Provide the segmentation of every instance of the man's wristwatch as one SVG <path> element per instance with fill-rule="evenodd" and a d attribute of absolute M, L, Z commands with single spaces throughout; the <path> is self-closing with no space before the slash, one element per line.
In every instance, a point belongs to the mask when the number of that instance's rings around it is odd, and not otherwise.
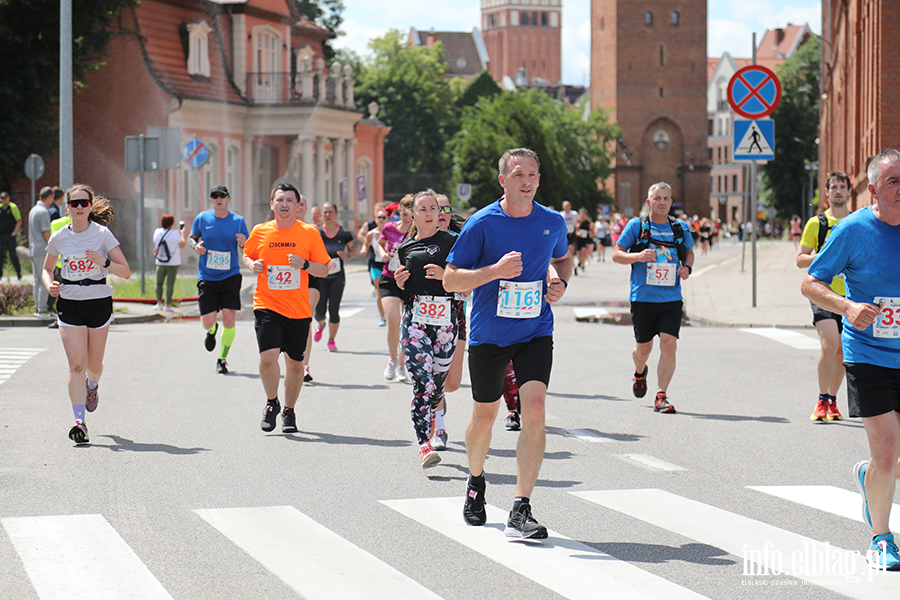
<path fill-rule="evenodd" d="M 301 270 L 307 270 L 310 265 L 310 263 L 308 259 L 304 259 L 304 263 L 302 267 L 301 266 Z"/>
<path fill-rule="evenodd" d="M 110 266 L 111 262 L 110 258 L 108 256 L 104 264 L 104 268 L 108 268 Z"/>

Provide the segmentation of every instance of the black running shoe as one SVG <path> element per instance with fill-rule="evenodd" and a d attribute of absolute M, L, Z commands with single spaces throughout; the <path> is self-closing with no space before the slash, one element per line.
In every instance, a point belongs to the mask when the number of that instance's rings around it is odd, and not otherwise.
<path fill-rule="evenodd" d="M 647 389 L 647 383 L 646 379 L 648 372 L 648 367 L 646 364 L 643 373 L 639 375 L 635 374 L 633 378 L 633 393 L 636 398 L 642 398 L 646 395 Z"/>
<path fill-rule="evenodd" d="M 81 420 L 77 419 L 74 426 L 69 430 L 69 438 L 77 444 L 81 444 L 88 443 L 89 441 L 88 431 L 85 423 Z"/>
<path fill-rule="evenodd" d="M 508 537 L 524 539 L 546 539 L 548 535 L 546 528 L 538 523 L 531 513 L 531 509 L 529 504 L 524 504 L 519 507 L 518 511 L 511 511 L 504 534 Z"/>
<path fill-rule="evenodd" d="M 281 408 L 280 403 L 277 399 L 273 402 L 267 402 L 264 411 L 263 417 L 261 423 L 261 429 L 266 432 L 270 432 L 274 430 L 276 426 L 276 420 Z"/>
<path fill-rule="evenodd" d="M 282 416 L 282 433 L 295 433 L 299 431 L 296 425 L 296 417 L 294 409 L 285 407 Z"/>
<path fill-rule="evenodd" d="M 483 525 L 486 521 L 485 492 L 486 482 L 484 487 L 479 488 L 473 485 L 471 475 L 467 482 L 466 498 L 464 508 L 464 519 L 469 525 L 478 526 Z"/>
<path fill-rule="evenodd" d="M 217 360 L 217 364 L 216 369 L 217 373 L 222 374 L 227 374 L 229 373 L 226 360 L 221 358 Z"/>
<path fill-rule="evenodd" d="M 211 352 L 215 349 L 216 343 L 216 335 L 218 328 L 218 324 L 217 322 L 212 332 L 207 331 L 205 341 L 205 346 L 206 350 Z"/>
<path fill-rule="evenodd" d="M 517 411 L 513 411 L 508 414 L 505 425 L 505 429 L 509 431 L 517 431 L 521 430 L 521 424 L 520 415 Z"/>

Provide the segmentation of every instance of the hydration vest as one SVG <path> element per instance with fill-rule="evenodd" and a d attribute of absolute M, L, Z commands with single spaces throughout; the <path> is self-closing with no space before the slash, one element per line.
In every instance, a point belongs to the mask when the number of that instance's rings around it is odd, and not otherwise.
<path fill-rule="evenodd" d="M 649 213 L 642 216 L 640 220 L 640 231 L 637 242 L 629 249 L 629 253 L 637 253 L 641 252 L 649 247 L 651 241 L 659 245 L 667 247 L 675 247 L 680 264 L 685 265 L 687 250 L 684 244 L 684 235 L 683 228 L 678 219 L 668 216 L 668 221 L 673 233 L 674 241 L 670 242 L 665 240 L 651 239 L 650 217 Z"/>

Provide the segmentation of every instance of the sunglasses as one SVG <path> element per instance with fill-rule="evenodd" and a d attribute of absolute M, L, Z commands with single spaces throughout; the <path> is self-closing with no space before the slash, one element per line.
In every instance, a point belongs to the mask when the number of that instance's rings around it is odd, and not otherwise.
<path fill-rule="evenodd" d="M 219 199 L 223 199 L 228 197 L 228 195 L 223 193 L 217 192 L 211 194 L 210 198 L 213 200 Z"/>
<path fill-rule="evenodd" d="M 85 208 L 91 205 L 91 199 L 74 199 L 67 202 L 69 207 L 81 207 Z"/>
<path fill-rule="evenodd" d="M 376 219 L 379 220 L 386 220 L 387 218 L 387 216 L 377 216 Z"/>
<path fill-rule="evenodd" d="M 450 206 L 441 206 L 443 207 L 439 207 L 441 212 L 446 213 L 452 213 L 452 207 Z"/>

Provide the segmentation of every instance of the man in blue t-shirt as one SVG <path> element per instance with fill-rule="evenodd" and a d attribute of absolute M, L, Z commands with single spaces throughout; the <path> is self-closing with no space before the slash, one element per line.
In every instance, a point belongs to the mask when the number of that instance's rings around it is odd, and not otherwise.
<path fill-rule="evenodd" d="M 801 287 L 802 293 L 819 307 L 843 316 L 842 334 L 843 356 L 849 396 L 855 395 L 870 445 L 871 459 L 858 462 L 853 469 L 854 479 L 862 498 L 862 517 L 874 534 L 867 557 L 872 568 L 900 570 L 900 554 L 890 530 L 889 521 L 897 478 L 900 474 L 900 150 L 884 149 L 872 159 L 867 170 L 869 194 L 875 203 L 848 215 L 833 227 L 827 241 L 810 266 Z M 831 286 L 834 276 L 844 274 L 846 298 L 835 292 Z"/>
<path fill-rule="evenodd" d="M 612 259 L 615 263 L 631 265 L 631 313 L 636 344 L 632 356 L 635 366 L 633 381 L 633 394 L 641 399 L 647 392 L 648 359 L 653 348 L 653 337 L 660 335 L 660 357 L 657 369 L 658 388 L 654 406 L 655 412 L 676 413 L 675 408 L 668 400 L 667 389 L 675 372 L 677 343 L 683 312 L 682 294 L 680 280 L 689 278 L 694 260 L 692 235 L 683 228 L 670 222 L 669 213 L 673 202 L 670 185 L 663 181 L 650 186 L 648 193 L 649 219 L 634 218 L 627 223 L 616 244 Z"/>
<path fill-rule="evenodd" d="M 473 413 L 466 432 L 466 446 L 470 472 L 463 518 L 471 525 L 482 525 L 486 522 L 484 464 L 489 448 L 492 427 L 497 414 L 507 368 L 512 360 L 519 385 L 522 426 L 517 452 L 518 474 L 516 496 L 505 532 L 508 537 L 544 539 L 548 532 L 531 515 L 530 496 L 536 482 L 545 449 L 545 424 L 544 404 L 552 363 L 553 314 L 549 305 L 563 296 L 573 266 L 568 250 L 565 222 L 561 216 L 533 201 L 540 182 L 538 156 L 533 150 L 520 148 L 506 151 L 499 161 L 499 182 L 505 193 L 504 197 L 481 210 L 467 221 L 448 257 L 443 282 L 447 292 L 474 290 L 469 337 L 469 368 L 474 402 Z"/>
<path fill-rule="evenodd" d="M 202 325 L 207 332 L 204 345 L 209 352 L 215 348 L 218 325 L 216 320 L 218 311 L 222 310 L 223 333 L 221 354 L 217 362 L 217 373 L 228 374 L 226 359 L 234 339 L 236 313 L 241 309 L 240 294 L 242 279 L 240 272 L 241 250 L 250 232 L 243 218 L 229 210 L 230 194 L 225 185 L 218 185 L 209 192 L 213 209 L 198 214 L 193 223 L 189 242 L 199 258 L 198 300 Z"/>

